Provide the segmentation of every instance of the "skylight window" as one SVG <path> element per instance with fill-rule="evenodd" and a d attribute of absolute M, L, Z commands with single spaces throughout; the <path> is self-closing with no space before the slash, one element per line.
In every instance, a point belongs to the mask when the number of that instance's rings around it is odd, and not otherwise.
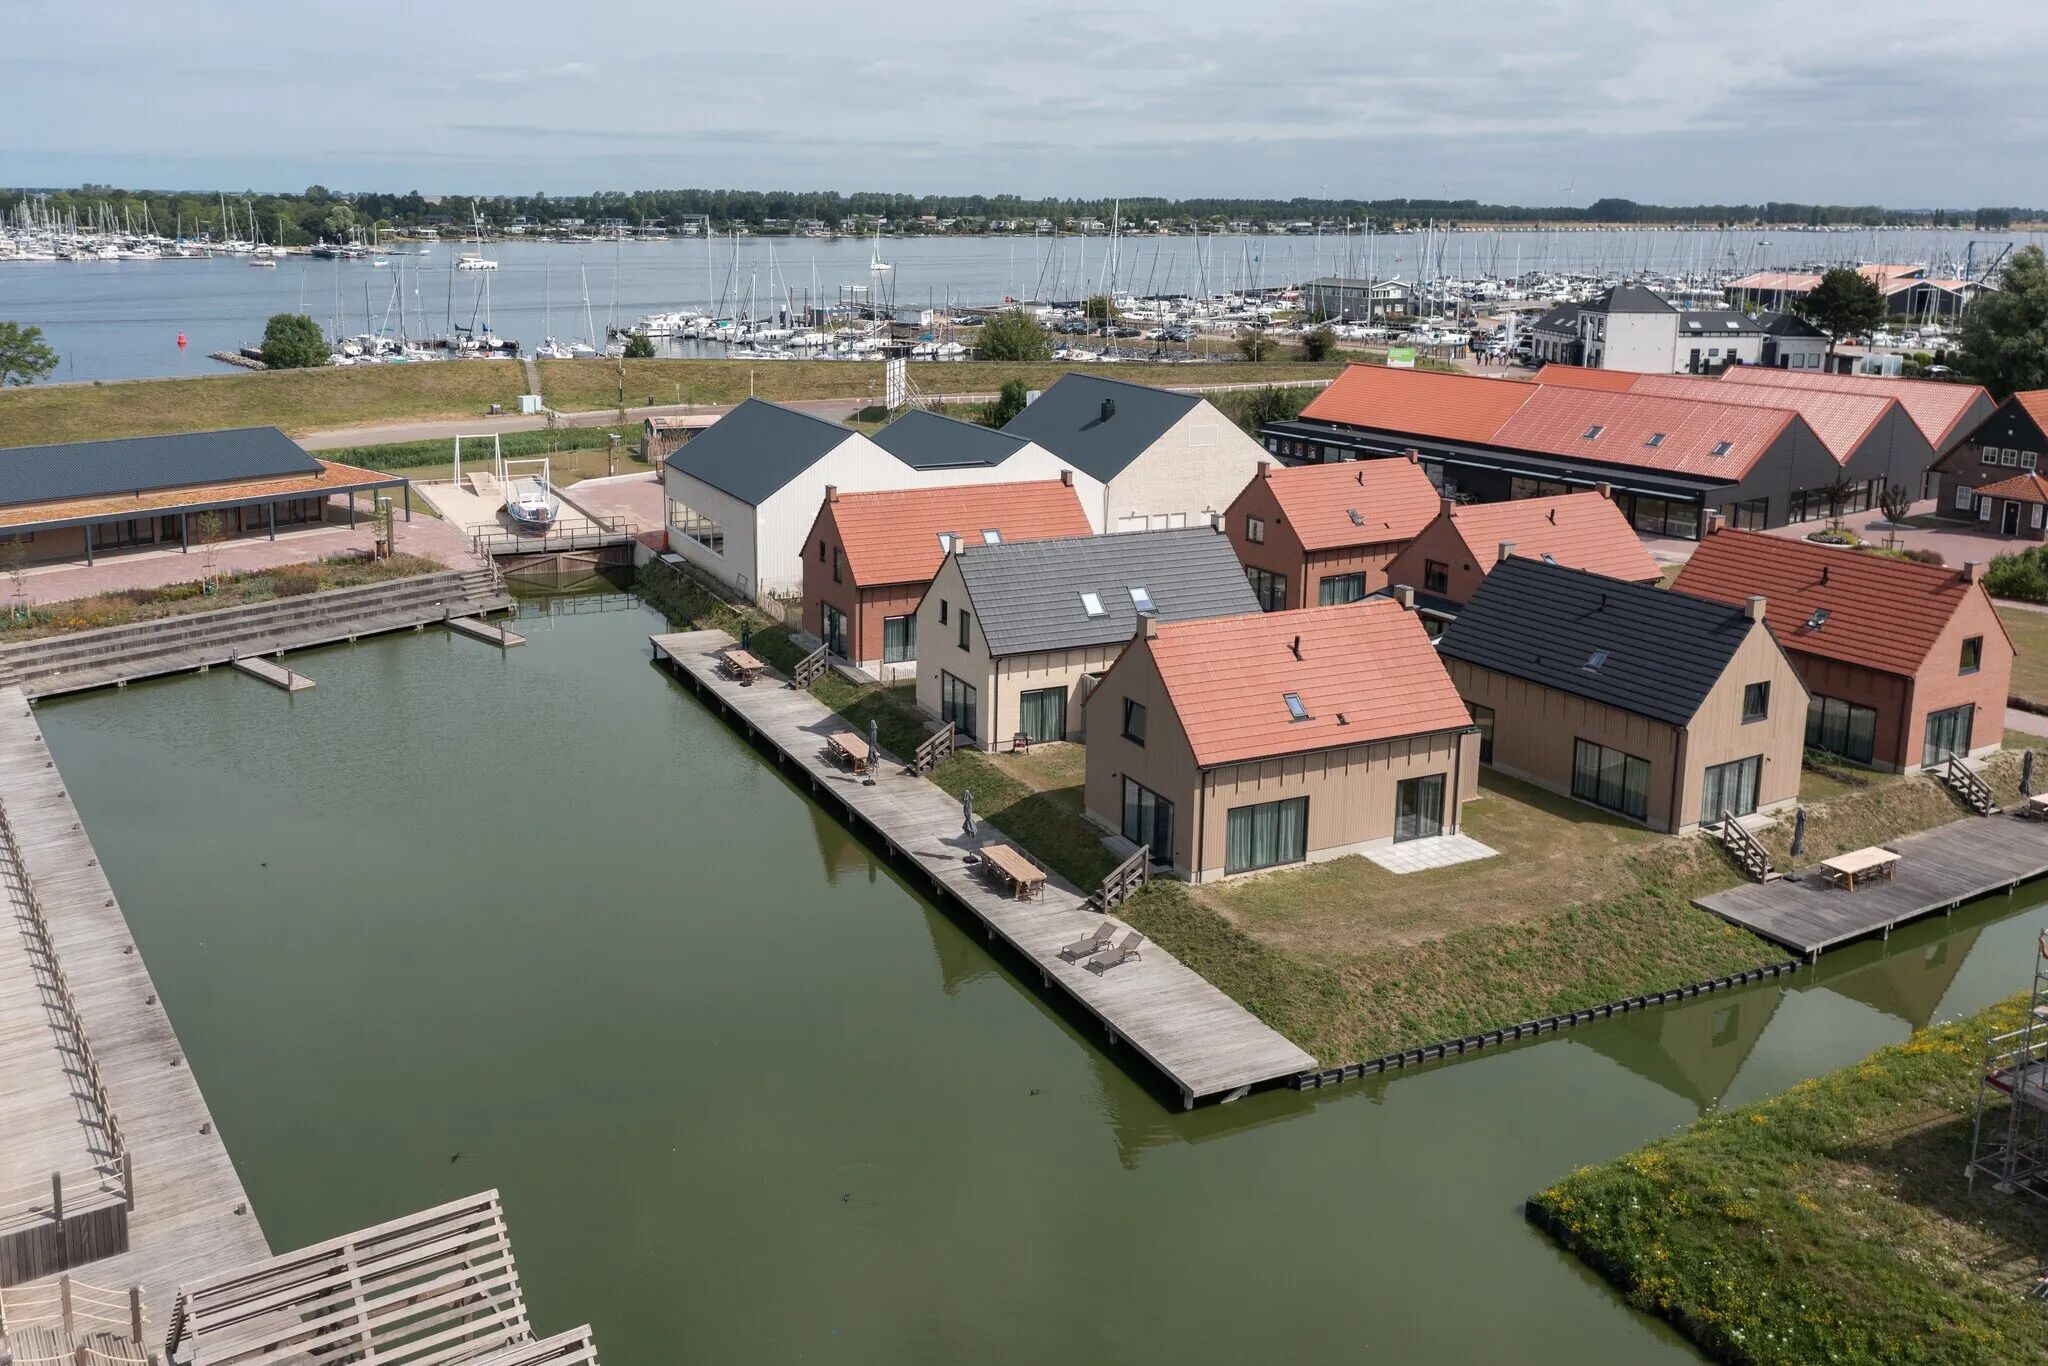
<path fill-rule="evenodd" d="M 1558 562 L 1553 554 L 1545 551 L 1541 556 L 1542 562 L 1553 566 L 1558 564 Z"/>
<path fill-rule="evenodd" d="M 1599 437 L 1604 430 L 1604 426 L 1596 424 L 1587 429 L 1583 435 L 1583 439 L 1591 440 Z"/>
<path fill-rule="evenodd" d="M 1806 623 L 1804 629 L 1814 631 L 1821 629 L 1831 617 L 1831 610 L 1826 608 L 1818 608 L 1811 614 Z"/>
<path fill-rule="evenodd" d="M 1710 455 L 1717 457 L 1726 456 L 1732 449 L 1732 442 L 1724 440 L 1716 443 L 1710 451 Z"/>
<path fill-rule="evenodd" d="M 1309 719 L 1309 714 L 1298 693 L 1285 693 L 1283 699 L 1290 713 L 1291 721 L 1298 722 Z"/>
<path fill-rule="evenodd" d="M 950 554 L 953 548 L 953 534 L 949 532 L 937 532 L 937 539 L 942 552 Z"/>
<path fill-rule="evenodd" d="M 1656 448 L 1660 446 L 1666 438 L 1666 433 L 1662 432 L 1653 432 L 1644 445 L 1649 448 Z"/>
<path fill-rule="evenodd" d="M 1584 667 L 1589 671 L 1599 671 L 1609 659 L 1609 652 L 1602 650 L 1597 650 L 1592 653 Z"/>
<path fill-rule="evenodd" d="M 1354 526 L 1364 526 L 1364 520 L 1361 514 L 1355 509 L 1347 509 L 1347 513 L 1351 521 Z"/>
<path fill-rule="evenodd" d="M 1143 586 L 1130 586 L 1129 591 L 1134 608 L 1141 614 L 1150 615 L 1155 613 L 1156 609 L 1148 590 Z"/>
<path fill-rule="evenodd" d="M 992 528 L 984 528 L 981 532 L 983 543 L 993 545 L 1001 542 L 1000 530 Z"/>
<path fill-rule="evenodd" d="M 1080 598 L 1086 617 L 1095 618 L 1106 615 L 1106 611 L 1098 594 L 1091 592 L 1081 592 Z"/>

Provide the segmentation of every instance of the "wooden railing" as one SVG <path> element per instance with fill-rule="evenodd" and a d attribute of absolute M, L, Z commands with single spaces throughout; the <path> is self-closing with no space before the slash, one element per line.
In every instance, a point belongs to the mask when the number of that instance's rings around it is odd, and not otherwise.
<path fill-rule="evenodd" d="M 1151 874 L 1150 847 L 1140 846 L 1135 852 L 1108 874 L 1090 899 L 1095 908 L 1104 913 L 1126 901 L 1149 882 Z"/>
<path fill-rule="evenodd" d="M 1738 865 L 1753 878 L 1760 882 L 1769 880 L 1771 872 L 1769 853 L 1765 846 L 1733 816 L 1723 813 L 1718 832 Z"/>
<path fill-rule="evenodd" d="M 941 725 L 939 729 L 916 747 L 908 770 L 915 773 L 926 773 L 955 752 L 957 735 L 954 724 L 948 722 Z"/>
<path fill-rule="evenodd" d="M 829 650 L 827 646 L 821 645 L 796 663 L 791 674 L 791 686 L 798 689 L 807 689 L 823 675 L 829 666 Z"/>
<path fill-rule="evenodd" d="M 62 1357 L 14 1357 L 14 1366 L 27 1366 L 34 1361 L 61 1361 L 66 1366 L 89 1360 L 144 1363 L 143 1340 L 144 1304 L 141 1286 L 131 1286 L 124 1291 L 91 1285 L 62 1274 L 54 1281 L 0 1289 L 0 1338 L 34 1328 L 59 1332 L 71 1339 L 98 1333 L 104 1346 L 107 1334 L 125 1338 L 134 1344 L 133 1355 L 113 1355 L 99 1347 L 78 1343 Z"/>
<path fill-rule="evenodd" d="M 1951 755 L 1945 761 L 1942 771 L 1943 780 L 1979 815 L 1991 815 L 1996 809 L 1996 803 L 1991 789 L 1981 776 L 1967 766 L 1959 756 Z"/>
<path fill-rule="evenodd" d="M 595 548 L 627 542 L 633 539 L 633 531 L 625 519 L 617 516 L 584 516 L 589 526 L 574 525 L 558 529 L 552 528 L 539 535 L 502 530 L 489 524 L 480 524 L 469 528 L 474 553 L 487 557 L 498 554 L 545 553 Z"/>

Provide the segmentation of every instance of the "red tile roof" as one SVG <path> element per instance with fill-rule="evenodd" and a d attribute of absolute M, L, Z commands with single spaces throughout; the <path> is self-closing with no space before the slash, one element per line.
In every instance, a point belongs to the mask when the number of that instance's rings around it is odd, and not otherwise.
<path fill-rule="evenodd" d="M 1579 460 L 1738 481 L 1795 417 L 1783 410 L 1653 396 L 1634 391 L 1619 393 L 1540 385 L 1533 397 L 1496 430 L 1492 444 Z M 1727 450 L 1714 453 L 1725 442 Z"/>
<path fill-rule="evenodd" d="M 1149 650 L 1199 765 L 1203 767 L 1469 727 L 1471 718 L 1416 616 L 1389 599 L 1370 599 L 1348 605 L 1159 624 Z M 1309 718 L 1294 722 L 1284 697 L 1297 694 Z"/>
<path fill-rule="evenodd" d="M 1567 364 L 1550 363 L 1540 368 L 1534 378 L 1535 383 L 1562 387 L 1619 392 L 1628 391 L 1640 376 L 1637 372 L 1607 370 Z"/>
<path fill-rule="evenodd" d="M 1980 385 L 1859 375 L 1843 375 L 1747 366 L 1728 369 L 1718 382 L 1778 389 L 1805 390 L 1895 398 L 1931 445 L 1940 451 L 1955 434 L 1957 426 L 1967 417 L 1975 401 L 1989 396 Z"/>
<path fill-rule="evenodd" d="M 1770 388 L 1740 384 L 1728 385 L 1718 380 L 1690 376 L 1641 374 L 1631 392 L 1796 412 L 1814 432 L 1838 463 L 1845 463 L 1896 401 L 1889 397 L 1796 388 Z"/>
<path fill-rule="evenodd" d="M 2048 503 L 2048 481 L 2035 472 L 2025 472 L 1979 488 L 1975 491 L 1981 496 L 2002 498 L 2013 501 L 2032 503 Z"/>
<path fill-rule="evenodd" d="M 1057 480 L 943 486 L 842 494 L 831 507 L 854 583 L 864 587 L 929 581 L 936 573 L 945 555 L 938 538 L 941 532 L 959 533 L 970 544 L 981 544 L 984 530 L 995 530 L 1005 542 L 1091 535 L 1092 529 L 1074 488 Z"/>
<path fill-rule="evenodd" d="M 1304 419 L 1353 424 L 1456 441 L 1485 442 L 1535 392 L 1529 384 L 1508 380 L 1367 365 L 1351 365 L 1301 412 Z"/>
<path fill-rule="evenodd" d="M 2027 391 L 2018 391 L 2011 395 L 2011 399 L 2021 407 L 2044 433 L 2048 433 L 2048 389 Z"/>
<path fill-rule="evenodd" d="M 1311 551 L 1409 540 L 1435 517 L 1441 505 L 1440 495 L 1418 463 L 1398 457 L 1332 464 L 1319 464 L 1271 469 L 1268 475 L 1271 491 L 1304 549 Z"/>
<path fill-rule="evenodd" d="M 1916 674 L 1944 628 L 1968 595 L 1983 592 L 1981 584 L 1966 584 L 1957 570 L 1860 553 L 1757 532 L 1726 530 L 1704 537 L 1672 586 L 1677 591 L 1739 605 L 1752 593 L 1765 596 L 1767 623 L 1785 649 L 1904 675 Z M 1823 608 L 1829 615 L 1818 627 L 1808 625 Z"/>
<path fill-rule="evenodd" d="M 1451 523 L 1477 564 L 1491 564 L 1501 542 L 1514 541 L 1516 555 L 1540 559 L 1547 555 L 1558 564 L 1628 581 L 1658 582 L 1662 572 L 1614 502 L 1596 491 L 1575 494 L 1458 506 L 1451 511 Z"/>

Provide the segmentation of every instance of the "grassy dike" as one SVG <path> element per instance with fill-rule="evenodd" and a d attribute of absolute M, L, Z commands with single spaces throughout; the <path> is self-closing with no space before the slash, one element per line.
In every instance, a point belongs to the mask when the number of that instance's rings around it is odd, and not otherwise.
<path fill-rule="evenodd" d="M 1754 1105 L 1708 1117 L 1687 1131 L 1608 1163 L 1576 1171 L 1529 1201 L 1529 1217 L 1620 1287 L 1637 1307 L 1667 1318 L 1716 1360 L 1742 1363 L 1986 1363 L 2042 1360 L 2048 1353 L 2048 1309 L 2022 1295 L 2042 1269 L 2048 1211 L 2020 1196 L 1968 1195 L 1963 1181 L 1983 1038 L 2019 1026 L 2026 1006 L 2022 996 L 1962 1021 L 1928 1030 L 1856 1064 Z"/>

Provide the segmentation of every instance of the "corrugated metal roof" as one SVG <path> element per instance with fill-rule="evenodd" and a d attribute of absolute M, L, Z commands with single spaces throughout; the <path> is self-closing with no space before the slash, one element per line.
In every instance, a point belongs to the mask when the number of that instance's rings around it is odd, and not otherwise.
<path fill-rule="evenodd" d="M 1001 430 L 1036 444 L 1099 481 L 1107 484 L 1201 401 L 1198 397 L 1090 375 L 1068 372 L 1018 414 Z"/>
<path fill-rule="evenodd" d="M 1914 675 L 1966 596 L 1982 587 L 1965 583 L 1959 571 L 1822 546 L 1756 532 L 1724 530 L 1703 538 L 1673 585 L 1678 591 L 1740 605 L 1751 593 L 1765 596 L 1768 623 L 1786 649 L 1898 674 Z"/>
<path fill-rule="evenodd" d="M 1303 549 L 1311 551 L 1409 540 L 1437 514 L 1441 503 L 1440 495 L 1418 463 L 1399 457 L 1361 461 L 1284 467 L 1268 471 L 1271 491 Z"/>
<path fill-rule="evenodd" d="M 1471 718 L 1416 615 L 1383 598 L 1353 604 L 1160 625 L 1148 648 L 1199 765 L 1204 767 L 1470 727 Z M 1284 698 L 1296 695 L 1307 715 L 1296 721 Z"/>
<path fill-rule="evenodd" d="M 957 534 L 968 545 L 981 543 L 987 533 L 995 533 L 1003 543 L 1058 537 L 1089 536 L 1090 524 L 1075 489 L 1057 479 L 951 486 L 843 494 L 829 507 L 855 584 L 862 587 L 930 581 L 944 560 L 940 533 Z"/>
<path fill-rule="evenodd" d="M 269 426 L 0 449 L 0 506 L 63 501 L 235 481 L 319 475 L 324 466 L 276 428 Z"/>
<path fill-rule="evenodd" d="M 1482 443 L 1490 441 L 1502 424 L 1537 391 L 1532 385 L 1511 380 L 1368 365 L 1351 365 L 1302 410 L 1304 420 L 1333 422 L 1447 440 Z"/>
<path fill-rule="evenodd" d="M 1742 608 L 1517 557 L 1495 566 L 1437 643 L 1442 655 L 1677 726 L 1686 726 L 1717 683 L 1752 627 Z"/>
<path fill-rule="evenodd" d="M 970 544 L 959 554 L 959 565 L 991 653 L 997 657 L 1129 640 L 1137 626 L 1137 613 L 1130 590 L 1136 586 L 1148 592 L 1161 622 L 1257 612 L 1259 605 L 1227 538 L 1211 527 L 1199 527 L 991 545 Z M 1083 593 L 1095 594 L 1103 612 L 1091 618 L 1083 604 Z"/>
<path fill-rule="evenodd" d="M 908 465 L 919 470 L 999 465 L 1027 443 L 1023 437 L 923 410 L 910 410 L 874 434 L 871 440 Z"/>
<path fill-rule="evenodd" d="M 1661 582 L 1662 572 L 1614 502 L 1594 491 L 1573 494 L 1458 506 L 1450 510 L 1451 525 L 1464 542 L 1475 564 L 1491 564 L 1502 542 L 1515 542 L 1515 555 L 1541 560 L 1547 555 L 1563 566 L 1632 581 Z"/>
<path fill-rule="evenodd" d="M 698 480 L 756 507 L 856 433 L 838 424 L 759 399 L 748 398 L 667 458 L 665 465 Z"/>

